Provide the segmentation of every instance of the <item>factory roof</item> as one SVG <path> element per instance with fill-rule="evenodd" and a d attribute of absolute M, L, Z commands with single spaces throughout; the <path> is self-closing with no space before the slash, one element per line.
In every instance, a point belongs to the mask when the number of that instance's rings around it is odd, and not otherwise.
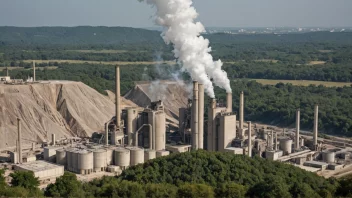
<path fill-rule="evenodd" d="M 318 161 L 308 161 L 304 162 L 304 166 L 306 164 L 310 164 L 323 166 L 324 165 L 329 165 L 327 163 Z"/>
<path fill-rule="evenodd" d="M 53 169 L 55 169 L 62 166 L 54 164 L 44 161 L 32 161 L 34 162 L 23 163 L 25 164 L 21 164 L 15 165 L 18 167 L 22 169 L 24 169 L 28 171 L 36 172 L 48 170 Z"/>

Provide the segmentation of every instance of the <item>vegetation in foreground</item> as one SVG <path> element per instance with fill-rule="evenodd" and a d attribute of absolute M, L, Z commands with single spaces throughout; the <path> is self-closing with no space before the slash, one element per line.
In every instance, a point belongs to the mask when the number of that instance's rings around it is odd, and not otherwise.
<path fill-rule="evenodd" d="M 39 184 L 32 174 L 27 172 L 17 172 L 11 176 L 16 180 L 9 187 L 4 181 L 3 170 L 0 170 L 0 196 L 11 197 L 26 197 L 30 196 L 39 197 L 43 196 L 48 197 L 130 197 L 136 198 L 147 197 L 159 198 L 172 197 L 233 197 L 237 198 L 252 197 L 278 198 L 287 197 L 313 198 L 326 197 L 352 197 L 351 189 L 352 177 L 347 177 L 340 180 L 332 179 L 327 180 L 317 175 L 292 166 L 259 158 L 253 158 L 225 153 L 206 152 L 201 150 L 196 152 L 176 154 L 152 160 L 143 164 L 127 169 L 120 177 L 105 177 L 86 183 L 79 182 L 75 174 L 67 172 L 46 188 L 43 192 L 38 189 Z"/>

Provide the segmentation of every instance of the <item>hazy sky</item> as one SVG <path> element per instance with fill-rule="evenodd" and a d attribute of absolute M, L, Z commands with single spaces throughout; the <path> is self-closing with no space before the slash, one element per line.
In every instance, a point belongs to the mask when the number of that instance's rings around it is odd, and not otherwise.
<path fill-rule="evenodd" d="M 200 15 L 199 19 L 206 27 L 260 27 L 289 26 L 293 27 L 312 26 L 352 26 L 352 0 L 194 0 L 194 5 Z M 153 23 L 151 17 L 153 14 L 153 9 L 144 3 L 140 3 L 135 0 L 0 0 L 0 26 L 76 26 L 81 25 L 106 26 L 152 27 Z"/>

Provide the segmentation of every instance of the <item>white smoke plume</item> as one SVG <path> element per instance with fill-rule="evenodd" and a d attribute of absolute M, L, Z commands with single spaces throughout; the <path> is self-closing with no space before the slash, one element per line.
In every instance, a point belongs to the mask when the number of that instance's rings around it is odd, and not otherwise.
<path fill-rule="evenodd" d="M 201 33 L 205 32 L 204 26 L 199 22 L 195 22 L 195 20 L 198 16 L 198 14 L 192 4 L 193 4 L 192 0 L 146 0 L 147 3 L 156 7 L 157 9 L 155 22 L 159 25 L 163 26 L 164 30 L 161 36 L 162 36 L 167 45 L 171 43 L 175 46 L 173 51 L 175 56 L 186 71 L 190 74 L 192 79 L 204 84 L 206 92 L 209 96 L 213 98 L 215 97 L 213 84 L 210 79 L 212 78 L 214 83 L 228 92 L 232 92 L 229 79 L 227 77 L 227 73 L 221 69 L 223 63 L 219 60 L 214 62 L 210 53 L 211 49 L 209 46 L 209 41 L 200 35 Z"/>

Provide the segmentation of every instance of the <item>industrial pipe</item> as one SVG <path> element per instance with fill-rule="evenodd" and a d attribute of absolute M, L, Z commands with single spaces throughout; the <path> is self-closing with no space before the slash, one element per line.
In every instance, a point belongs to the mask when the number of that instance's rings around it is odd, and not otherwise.
<path fill-rule="evenodd" d="M 138 134 L 140 130 L 146 126 L 149 126 L 149 149 L 153 149 L 153 128 L 151 124 L 144 124 L 134 133 L 135 135 L 135 139 L 134 146 L 138 146 Z"/>
<path fill-rule="evenodd" d="M 116 87 L 115 89 L 116 93 L 116 98 L 115 96 L 116 104 L 116 113 L 115 111 L 116 117 L 116 126 L 117 130 L 120 130 L 121 128 L 120 123 L 121 125 L 121 109 L 120 88 L 120 67 L 118 66 L 115 67 L 116 79 L 115 83 Z"/>
<path fill-rule="evenodd" d="M 300 148 L 300 144 L 299 140 L 300 136 L 300 109 L 297 109 L 296 114 L 296 134 L 295 145 L 296 149 L 299 149 Z"/>
<path fill-rule="evenodd" d="M 252 157 L 252 142 L 251 138 L 252 136 L 251 130 L 252 126 L 251 128 L 251 123 L 252 122 L 248 121 L 248 156 L 251 157 Z"/>
<path fill-rule="evenodd" d="M 208 120 L 207 143 L 207 150 L 210 151 L 215 151 L 215 143 L 214 130 L 213 124 L 214 126 L 214 121 L 216 114 L 215 115 L 216 103 L 216 99 L 212 98 L 209 103 L 210 105 L 208 109 Z"/>
<path fill-rule="evenodd" d="M 21 138 L 22 140 L 21 127 L 21 119 L 19 118 L 17 118 L 18 124 L 18 155 L 19 161 L 17 162 L 22 163 L 22 142 Z"/>
<path fill-rule="evenodd" d="M 198 136 L 198 147 L 199 149 L 203 149 L 204 145 L 204 85 L 202 84 L 198 84 L 198 86 L 199 92 L 198 90 L 199 98 L 199 104 L 198 110 L 199 115 L 198 130 L 199 131 Z"/>
<path fill-rule="evenodd" d="M 199 82 L 195 81 L 193 83 L 193 94 L 192 111 L 192 148 L 193 150 L 197 150 L 198 148 L 198 121 L 199 116 L 198 107 L 198 83 Z"/>
<path fill-rule="evenodd" d="M 227 93 L 227 101 L 226 106 L 227 104 L 226 108 L 227 106 L 227 112 L 232 112 L 232 93 Z"/>
<path fill-rule="evenodd" d="M 318 105 L 315 105 L 314 118 L 314 122 L 313 135 L 313 139 L 314 143 L 313 144 L 315 148 L 315 150 L 317 149 L 317 145 L 318 145 L 317 141 L 318 137 Z"/>
<path fill-rule="evenodd" d="M 278 135 L 277 137 L 278 133 L 276 131 L 275 136 L 275 151 L 279 150 L 278 149 Z"/>
<path fill-rule="evenodd" d="M 33 82 L 36 82 L 36 72 L 35 61 L 33 61 Z"/>
<path fill-rule="evenodd" d="M 132 129 L 133 121 L 133 108 L 132 110 L 131 108 L 127 110 L 127 126 L 128 140 L 128 144 L 129 146 L 132 145 L 132 139 L 133 127 Z"/>
<path fill-rule="evenodd" d="M 52 134 L 52 146 L 55 146 L 56 144 L 56 139 L 55 134 Z"/>
<path fill-rule="evenodd" d="M 240 95 L 240 108 L 239 115 L 240 113 L 239 125 L 240 135 L 242 139 L 244 136 L 244 128 L 243 130 L 244 126 L 243 128 L 244 120 L 244 95 L 243 90 Z"/>
<path fill-rule="evenodd" d="M 110 121 L 106 123 L 105 124 L 105 145 L 108 146 L 108 133 L 109 129 L 108 129 L 110 122 Z"/>

